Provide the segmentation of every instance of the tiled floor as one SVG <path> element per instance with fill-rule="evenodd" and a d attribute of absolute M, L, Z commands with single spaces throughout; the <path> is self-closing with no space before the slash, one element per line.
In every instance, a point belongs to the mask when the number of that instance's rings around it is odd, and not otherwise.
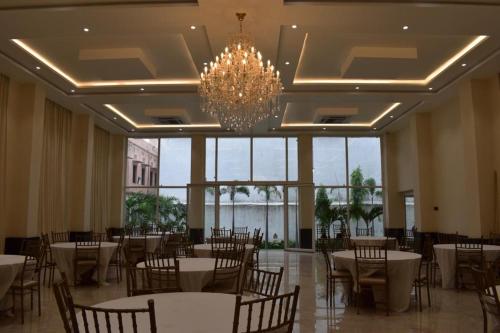
<path fill-rule="evenodd" d="M 361 314 L 357 315 L 355 309 L 351 307 L 345 308 L 340 299 L 342 290 L 338 290 L 336 299 L 337 309 L 327 309 L 325 300 L 324 261 L 318 254 L 296 253 L 277 251 L 261 252 L 261 268 L 285 266 L 285 275 L 283 281 L 283 288 L 290 290 L 298 283 L 301 287 L 296 328 L 294 332 L 306 333 L 311 332 L 358 332 L 369 333 L 374 332 L 415 333 L 446 332 L 461 333 L 482 332 L 482 316 L 476 293 L 468 291 L 457 292 L 438 288 L 432 289 L 432 308 L 424 307 L 423 312 L 416 312 L 414 302 L 408 312 L 402 313 L 392 313 L 388 318 L 382 309 L 375 310 L 370 308 L 361 309 Z M 36 312 L 26 311 L 26 324 L 21 326 L 19 318 L 0 317 L 0 333 L 27 332 L 62 332 L 62 324 L 51 289 L 44 288 L 43 293 L 42 317 L 38 317 Z M 72 290 L 75 300 L 80 303 L 92 304 L 125 296 L 126 292 L 125 282 L 118 284 L 112 281 L 109 286 L 99 288 L 91 287 L 80 287 Z"/>

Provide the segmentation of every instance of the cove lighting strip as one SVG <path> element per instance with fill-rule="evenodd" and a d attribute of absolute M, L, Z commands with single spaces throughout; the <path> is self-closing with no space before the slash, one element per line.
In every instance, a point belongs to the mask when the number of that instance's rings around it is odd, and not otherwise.
<path fill-rule="evenodd" d="M 283 128 L 288 127 L 298 127 L 309 128 L 326 127 L 324 128 L 333 127 L 370 127 L 374 126 L 377 122 L 392 111 L 401 105 L 400 101 L 392 104 L 379 115 L 375 119 L 368 123 L 357 123 L 335 124 L 330 124 L 308 123 L 283 123 L 282 126 Z"/>
<path fill-rule="evenodd" d="M 316 84 L 342 84 L 375 85 L 415 85 L 424 86 L 429 84 L 429 83 L 461 58 L 489 37 L 485 35 L 481 35 L 476 37 L 468 44 L 454 55 L 448 59 L 427 76 L 423 79 L 354 79 L 332 78 L 313 78 L 309 79 L 301 78 L 294 78 L 293 83 L 296 84 L 305 84 L 309 85 Z M 299 64 L 301 64 L 304 50 L 306 45 L 308 34 L 306 34 L 303 45 L 301 54 L 299 60 Z"/>
<path fill-rule="evenodd" d="M 105 104 L 103 105 L 115 114 L 119 116 L 125 120 L 135 128 L 139 129 L 160 128 L 185 129 L 183 128 L 221 128 L 220 124 L 186 124 L 182 125 L 160 124 L 138 124 L 114 106 L 110 104 Z"/>
<path fill-rule="evenodd" d="M 49 68 L 68 81 L 77 88 L 107 87 L 124 86 L 142 86 L 165 85 L 198 85 L 200 81 L 198 78 L 194 79 L 173 79 L 135 80 L 98 81 L 78 81 L 58 67 L 52 62 L 31 47 L 26 43 L 18 39 L 11 39 L 11 41 Z"/>

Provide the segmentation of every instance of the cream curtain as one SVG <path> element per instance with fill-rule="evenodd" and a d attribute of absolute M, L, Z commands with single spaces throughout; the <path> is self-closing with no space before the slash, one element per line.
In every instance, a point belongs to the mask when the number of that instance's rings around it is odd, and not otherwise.
<path fill-rule="evenodd" d="M 71 141 L 72 113 L 63 107 L 47 99 L 45 105 L 41 170 L 40 180 L 39 207 L 38 219 L 39 223 L 39 228 L 40 232 L 62 231 L 68 230 L 69 223 L 68 218 L 68 181 Z"/>
<path fill-rule="evenodd" d="M 91 203 L 91 213 L 90 215 L 92 228 L 94 231 L 103 232 L 109 226 L 110 214 L 110 166 L 109 162 L 110 156 L 110 133 L 95 126 L 94 135 L 93 164 L 92 169 L 92 180 Z"/>
<path fill-rule="evenodd" d="M 7 110 L 8 96 L 9 80 L 7 77 L 0 74 L 0 253 L 3 253 L 4 245 L 4 226 L 6 222 L 5 219 L 5 193 L 6 181 L 5 183 L 6 176 L 7 132 Z"/>

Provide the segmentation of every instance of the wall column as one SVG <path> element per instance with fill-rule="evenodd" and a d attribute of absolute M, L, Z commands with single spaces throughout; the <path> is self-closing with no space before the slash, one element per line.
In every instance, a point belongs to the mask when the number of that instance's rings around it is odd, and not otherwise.
<path fill-rule="evenodd" d="M 312 135 L 300 135 L 298 138 L 298 179 L 299 183 L 308 185 L 299 187 L 299 208 L 300 243 L 300 247 L 306 249 L 313 249 L 314 231 L 314 209 L 315 211 L 314 200 L 313 173 L 313 158 Z"/>
<path fill-rule="evenodd" d="M 110 137 L 111 144 L 110 169 L 110 216 L 109 227 L 119 228 L 123 226 L 123 217 L 124 211 L 123 207 L 124 201 L 124 189 L 125 169 L 127 160 L 126 153 L 126 138 L 122 135 L 112 135 Z"/>
<path fill-rule="evenodd" d="M 198 243 L 203 242 L 204 234 L 204 186 L 191 186 L 189 189 L 188 221 L 190 232 L 191 241 Z M 205 181 L 205 137 L 201 135 L 194 135 L 191 139 L 191 184 L 203 184 Z"/>

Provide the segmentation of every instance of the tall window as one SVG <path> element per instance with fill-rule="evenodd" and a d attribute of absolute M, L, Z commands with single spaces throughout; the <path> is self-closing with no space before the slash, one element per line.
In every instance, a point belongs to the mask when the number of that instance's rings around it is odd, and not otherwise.
<path fill-rule="evenodd" d="M 140 139 L 132 138 L 128 140 L 127 171 L 125 193 L 126 224 L 135 225 L 143 225 L 157 223 L 166 227 L 182 227 L 186 224 L 187 208 L 187 186 L 191 178 L 191 138 L 172 138 L 152 139 L 148 138 Z"/>
<path fill-rule="evenodd" d="M 317 237 L 321 237 L 325 233 L 332 232 L 334 223 L 347 222 L 353 235 L 362 229 L 368 229 L 376 235 L 383 235 L 383 213 L 380 139 L 369 137 L 314 137 L 313 142 L 313 177 L 316 188 L 316 207 L 322 206 L 327 207 L 334 213 L 333 224 L 329 216 L 320 213 L 325 210 L 320 208 L 316 210 Z"/>

